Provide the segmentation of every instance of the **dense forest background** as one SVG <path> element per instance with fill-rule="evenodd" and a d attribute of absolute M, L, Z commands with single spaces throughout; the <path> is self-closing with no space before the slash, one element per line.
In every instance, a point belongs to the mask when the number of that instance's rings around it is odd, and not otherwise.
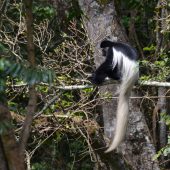
<path fill-rule="evenodd" d="M 24 161 L 29 170 L 61 170 L 69 169 L 74 170 L 111 169 L 109 162 L 119 162 L 121 169 L 133 169 L 123 157 L 118 152 L 110 155 L 105 154 L 107 140 L 104 134 L 104 126 L 101 107 L 104 102 L 112 99 L 109 93 L 101 94 L 98 87 L 91 85 L 88 79 L 89 75 L 95 70 L 94 51 L 94 45 L 88 36 L 84 20 L 88 19 L 87 15 L 82 11 L 78 1 L 74 0 L 37 0 L 32 2 L 31 0 L 0 0 L 0 162 L 0 170 L 20 170 L 25 168 Z M 127 36 L 128 42 L 137 49 L 139 56 L 140 74 L 140 78 L 139 82 L 147 81 L 170 82 L 170 2 L 167 0 L 115 0 L 114 4 L 117 14 L 116 16 Z M 169 129 L 170 127 L 170 93 L 168 87 L 144 86 L 139 84 L 135 86 L 135 90 L 141 91 L 139 97 L 140 103 L 139 107 L 145 115 L 145 119 L 150 133 L 150 137 L 156 151 L 152 159 L 163 169 L 170 169 L 170 145 Z M 95 3 L 103 9 L 112 1 L 106 0 L 96 0 Z"/>

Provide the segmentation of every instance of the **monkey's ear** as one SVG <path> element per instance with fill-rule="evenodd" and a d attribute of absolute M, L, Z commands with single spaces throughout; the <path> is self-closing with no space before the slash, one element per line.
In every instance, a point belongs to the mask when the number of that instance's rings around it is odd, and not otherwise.
<path fill-rule="evenodd" d="M 114 42 L 107 40 L 103 40 L 100 45 L 100 48 L 113 47 L 114 43 Z"/>

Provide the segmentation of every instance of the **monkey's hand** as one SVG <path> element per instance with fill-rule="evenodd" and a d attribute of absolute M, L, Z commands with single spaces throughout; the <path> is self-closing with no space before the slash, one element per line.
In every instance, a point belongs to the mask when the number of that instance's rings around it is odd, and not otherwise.
<path fill-rule="evenodd" d="M 97 84 L 95 81 L 95 73 L 94 73 L 88 77 L 87 76 L 87 80 L 88 80 L 93 84 Z"/>

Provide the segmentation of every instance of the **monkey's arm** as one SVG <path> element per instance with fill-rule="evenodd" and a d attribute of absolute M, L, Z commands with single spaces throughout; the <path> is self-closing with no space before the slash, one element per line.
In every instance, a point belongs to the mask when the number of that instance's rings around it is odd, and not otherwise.
<path fill-rule="evenodd" d="M 101 64 L 92 75 L 89 79 L 93 84 L 97 84 L 98 85 L 103 83 L 106 77 L 108 77 L 108 72 L 109 74 L 112 70 L 112 66 L 107 62 L 105 62 Z"/>

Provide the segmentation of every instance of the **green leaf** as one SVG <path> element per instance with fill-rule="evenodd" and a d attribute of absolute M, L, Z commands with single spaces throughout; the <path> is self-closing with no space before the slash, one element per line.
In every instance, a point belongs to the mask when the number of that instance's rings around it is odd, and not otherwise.
<path fill-rule="evenodd" d="M 39 68 L 34 68 L 26 67 L 22 64 L 18 63 L 14 63 L 4 59 L 0 59 L 0 71 L 4 72 L 6 76 L 10 76 L 14 78 L 18 78 L 23 81 L 26 82 L 31 85 L 43 82 L 46 83 L 50 84 L 53 83 L 55 75 L 53 71 L 46 69 L 38 67 Z M 2 90 L 3 88 L 2 86 L 2 88 L 0 87 Z"/>
<path fill-rule="evenodd" d="M 164 149 L 163 154 L 164 156 L 168 156 L 168 155 L 170 152 L 170 147 L 168 147 Z"/>
<path fill-rule="evenodd" d="M 155 45 L 152 44 L 151 46 L 144 47 L 143 50 L 146 51 L 155 51 L 156 48 Z"/>

